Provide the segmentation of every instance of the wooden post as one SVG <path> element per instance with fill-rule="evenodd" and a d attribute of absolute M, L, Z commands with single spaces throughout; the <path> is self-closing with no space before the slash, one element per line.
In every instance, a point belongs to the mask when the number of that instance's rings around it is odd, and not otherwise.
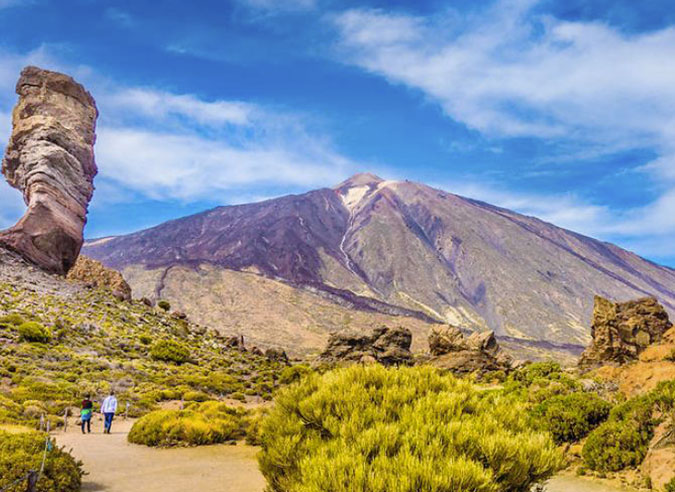
<path fill-rule="evenodd" d="M 68 425 L 68 421 L 69 409 L 67 406 L 66 409 L 64 411 L 64 433 L 67 432 Z"/>
<path fill-rule="evenodd" d="M 130 404 L 127 400 L 125 410 L 124 420 L 127 420 L 128 416 L 129 406 L 130 408 Z"/>
<path fill-rule="evenodd" d="M 41 431 L 44 429 L 45 425 L 45 417 L 44 413 L 40 415 L 39 428 L 40 432 Z"/>
<path fill-rule="evenodd" d="M 27 479 L 27 485 L 26 492 L 36 492 L 37 490 L 38 472 L 34 471 L 30 471 L 30 472 Z"/>

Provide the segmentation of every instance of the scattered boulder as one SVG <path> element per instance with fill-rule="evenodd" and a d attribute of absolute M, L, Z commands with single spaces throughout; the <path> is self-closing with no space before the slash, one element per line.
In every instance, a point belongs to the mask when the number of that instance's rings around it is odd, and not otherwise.
<path fill-rule="evenodd" d="M 68 273 L 67 278 L 69 280 L 83 282 L 88 285 L 92 285 L 99 288 L 110 290 L 117 299 L 127 301 L 131 300 L 132 291 L 130 287 L 123 277 L 118 271 L 105 267 L 102 263 L 82 255 L 80 255 L 77 259 L 75 264 Z"/>
<path fill-rule="evenodd" d="M 462 374 L 477 372 L 502 371 L 510 371 L 513 367 L 513 362 L 510 356 L 501 349 L 492 331 L 472 333 L 469 337 L 465 337 L 460 328 L 450 325 L 444 325 L 433 328 L 429 336 L 429 342 L 431 358 L 425 361 L 435 366 L 455 373 Z"/>
<path fill-rule="evenodd" d="M 587 368 L 603 365 L 620 365 L 637 360 L 639 355 L 650 345 L 661 341 L 665 333 L 673 326 L 664 307 L 655 298 L 643 298 L 621 303 L 615 303 L 596 295 L 591 328 L 592 343 L 582 354 L 579 363 L 580 367 Z"/>
<path fill-rule="evenodd" d="M 410 350 L 412 342 L 412 333 L 406 328 L 392 328 L 382 327 L 374 330 L 371 335 L 365 335 L 335 332 L 330 335 L 327 346 L 323 353 L 318 357 L 317 362 L 322 363 L 380 363 L 387 366 L 412 364 L 412 354 Z"/>
<path fill-rule="evenodd" d="M 82 86 L 66 75 L 28 66 L 22 71 L 16 87 L 19 100 L 13 111 L 13 128 L 2 165 L 2 171 L 10 185 L 22 192 L 28 209 L 16 225 L 0 233 L 0 243 L 46 271 L 65 275 L 75 263 L 83 242 L 83 229 L 86 222 L 87 208 L 93 193 L 93 180 L 98 171 L 94 159 L 95 126 L 98 113 L 94 99 Z"/>
<path fill-rule="evenodd" d="M 153 307 L 154 305 L 153 301 L 146 297 L 142 297 L 140 300 L 140 302 L 148 307 Z"/>

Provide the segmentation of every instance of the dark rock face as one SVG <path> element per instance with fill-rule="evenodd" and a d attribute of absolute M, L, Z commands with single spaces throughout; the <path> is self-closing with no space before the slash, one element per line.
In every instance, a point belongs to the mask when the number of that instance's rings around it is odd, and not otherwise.
<path fill-rule="evenodd" d="M 401 365 L 410 365 L 412 361 L 412 355 L 410 349 L 412 342 L 412 335 L 410 331 L 404 328 L 392 328 L 382 327 L 375 330 L 369 335 L 338 333 L 331 334 L 326 348 L 316 361 L 322 363 L 380 363 L 386 366 Z"/>
<path fill-rule="evenodd" d="M 97 172 L 94 156 L 95 126 L 98 113 L 94 99 L 82 86 L 66 75 L 28 66 L 22 72 L 16 87 L 19 100 L 13 111 L 13 129 L 2 165 L 2 171 L 10 185 L 22 191 L 28 209 L 18 223 L 8 230 L 0 232 L 0 243 L 13 250 L 46 271 L 64 274 L 74 265 L 83 242 L 83 229 L 86 222 L 87 208 L 93 193 L 93 179 Z"/>
<path fill-rule="evenodd" d="M 437 367 L 460 374 L 477 372 L 500 371 L 509 371 L 513 366 L 513 362 L 510 356 L 501 350 L 493 332 L 476 332 L 465 338 L 460 329 L 451 325 L 445 325 L 433 329 L 429 337 L 429 346 L 432 357 L 428 362 Z"/>
<path fill-rule="evenodd" d="M 664 334 L 673 326 L 664 307 L 655 298 L 644 298 L 621 303 L 615 303 L 596 295 L 591 330 L 593 340 L 591 345 L 583 352 L 579 364 L 582 368 L 606 364 L 622 364 L 636 360 L 641 352 L 649 345 L 660 342 Z"/>

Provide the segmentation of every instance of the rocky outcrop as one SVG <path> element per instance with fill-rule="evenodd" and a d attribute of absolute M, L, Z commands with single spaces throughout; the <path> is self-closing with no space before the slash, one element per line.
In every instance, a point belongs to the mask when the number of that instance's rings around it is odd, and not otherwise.
<path fill-rule="evenodd" d="M 410 365 L 412 361 L 412 354 L 410 350 L 412 342 L 412 334 L 408 329 L 380 327 L 374 330 L 372 334 L 366 335 L 334 332 L 330 335 L 327 347 L 316 361 L 320 363 L 380 363 L 387 366 L 400 365 Z"/>
<path fill-rule="evenodd" d="M 67 278 L 69 280 L 83 282 L 104 289 L 110 290 L 114 296 L 121 300 L 131 300 L 132 291 L 130 287 L 119 272 L 105 267 L 99 262 L 82 255 L 77 258 L 75 265 L 68 273 Z"/>
<path fill-rule="evenodd" d="M 637 360 L 638 356 L 651 344 L 659 343 L 665 334 L 672 326 L 667 313 L 663 306 L 655 298 L 646 298 L 620 303 L 615 303 L 596 295 L 591 328 L 592 344 L 582 353 L 579 365 L 583 367 L 590 367 L 611 364 L 620 365 Z"/>
<path fill-rule="evenodd" d="M 468 337 L 464 336 L 460 329 L 450 324 L 433 328 L 429 336 L 429 349 L 432 357 L 428 362 L 437 367 L 461 374 L 477 372 L 502 371 L 508 371 L 512 368 L 513 362 L 510 356 L 501 349 L 492 331 L 484 332 L 475 332 Z"/>
<path fill-rule="evenodd" d="M 82 86 L 66 75 L 28 66 L 22 72 L 16 87 L 19 100 L 13 111 L 13 129 L 2 165 L 2 171 L 10 185 L 22 191 L 28 209 L 16 225 L 0 234 L 0 243 L 13 250 L 46 271 L 62 274 L 67 273 L 75 263 L 83 242 L 83 229 L 86 221 L 87 207 L 93 193 L 93 179 L 97 172 L 94 156 L 95 125 L 98 114 L 94 99 Z"/>

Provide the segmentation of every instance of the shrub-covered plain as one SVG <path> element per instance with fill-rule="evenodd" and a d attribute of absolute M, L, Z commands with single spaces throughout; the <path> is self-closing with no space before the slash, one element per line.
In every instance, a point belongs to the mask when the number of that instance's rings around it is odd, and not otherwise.
<path fill-rule="evenodd" d="M 272 492 L 344 492 L 358 490 L 373 492 L 465 492 L 527 491 L 530 486 L 551 476 L 561 466 L 561 457 L 549 434 L 532 430 L 525 407 L 497 393 L 479 391 L 471 384 L 429 367 L 387 369 L 380 366 L 363 367 L 359 366 L 306 376 L 301 381 L 278 392 L 275 406 L 262 424 L 260 466 Z"/>
<path fill-rule="evenodd" d="M 106 291 L 96 289 L 72 288 L 72 293 L 39 293 L 0 282 L 0 382 L 0 423 L 36 423 L 44 413 L 55 427 L 61 423 L 64 410 L 68 407 L 77 407 L 85 394 L 91 394 L 95 400 L 101 400 L 113 386 L 123 409 L 129 401 L 129 416 L 140 416 L 156 408 L 158 403 L 165 400 L 216 400 L 233 395 L 244 400 L 270 399 L 284 365 L 260 355 L 228 348 L 225 339 L 212 330 L 175 317 L 161 308 L 152 308 L 140 302 L 119 301 Z M 48 336 L 27 336 L 18 329 L 27 324 L 34 328 L 38 324 Z"/>

